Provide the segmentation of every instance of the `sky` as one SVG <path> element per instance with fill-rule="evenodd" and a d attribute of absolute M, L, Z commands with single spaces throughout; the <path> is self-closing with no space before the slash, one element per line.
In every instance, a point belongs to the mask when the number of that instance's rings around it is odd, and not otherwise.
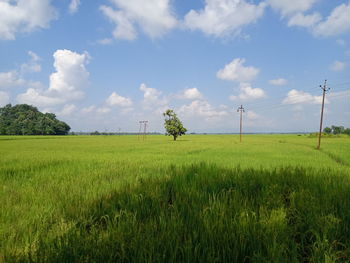
<path fill-rule="evenodd" d="M 189 132 L 204 133 L 239 133 L 239 114 L 236 109 L 243 104 L 243 131 L 248 132 L 311 132 L 319 129 L 322 94 L 321 84 L 331 89 L 326 93 L 324 126 L 339 125 L 350 127 L 350 1 L 330 0 L 265 0 L 261 1 L 239 0 L 100 0 L 96 1 L 80 0 L 0 0 L 0 106 L 26 103 L 37 107 L 40 111 L 55 113 L 58 118 L 68 123 L 74 131 L 138 132 L 140 120 L 149 120 L 149 131 L 164 132 L 164 118 L 162 114 L 166 109 L 173 109 Z"/>

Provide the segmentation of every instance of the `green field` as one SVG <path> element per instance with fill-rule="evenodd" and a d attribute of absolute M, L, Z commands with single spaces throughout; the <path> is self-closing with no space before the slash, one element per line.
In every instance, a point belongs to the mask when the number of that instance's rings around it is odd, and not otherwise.
<path fill-rule="evenodd" d="M 0 261 L 11 262 L 350 262 L 350 137 L 323 138 L 320 152 L 314 149 L 318 140 L 305 135 L 245 135 L 241 144 L 238 135 L 186 135 L 174 142 L 169 136 L 147 136 L 147 141 L 139 141 L 136 136 L 0 136 L 0 200 L 1 204 L 0 223 Z"/>

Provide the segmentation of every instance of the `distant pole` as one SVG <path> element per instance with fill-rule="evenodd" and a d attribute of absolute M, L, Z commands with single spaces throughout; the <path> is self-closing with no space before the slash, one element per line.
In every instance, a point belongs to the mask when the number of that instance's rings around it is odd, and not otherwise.
<path fill-rule="evenodd" d="M 148 121 L 146 120 L 144 121 L 139 121 L 140 126 L 139 129 L 138 137 L 139 141 L 141 136 L 142 136 L 142 139 L 145 140 L 146 136 L 147 129 L 147 125 Z M 142 129 L 143 126 L 143 131 Z"/>
<path fill-rule="evenodd" d="M 147 139 L 146 138 L 147 126 L 148 121 L 144 121 L 144 129 L 143 140 Z"/>
<path fill-rule="evenodd" d="M 321 110 L 320 128 L 319 130 L 318 143 L 317 148 L 319 151 L 321 142 L 321 137 L 323 121 L 324 106 L 325 96 L 326 92 L 330 90 L 329 89 L 327 86 L 327 79 L 326 81 L 325 79 L 323 87 L 321 84 L 320 86 L 323 91 L 322 105 Z"/>
<path fill-rule="evenodd" d="M 242 142 L 242 113 L 245 112 L 245 111 L 242 105 L 237 109 L 237 112 L 240 112 L 240 142 Z"/>
<path fill-rule="evenodd" d="M 139 127 L 138 140 L 140 140 L 140 138 L 142 127 L 142 121 L 139 121 L 140 126 Z"/>

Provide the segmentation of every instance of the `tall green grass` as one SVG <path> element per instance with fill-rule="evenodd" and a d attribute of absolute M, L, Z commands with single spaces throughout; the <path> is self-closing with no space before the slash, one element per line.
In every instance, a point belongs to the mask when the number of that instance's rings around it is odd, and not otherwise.
<path fill-rule="evenodd" d="M 300 168 L 288 168 L 271 170 L 257 169 L 221 169 L 214 165 L 203 164 L 186 167 L 171 167 L 158 174 L 146 179 L 141 178 L 131 184 L 125 183 L 121 189 L 86 202 L 83 209 L 78 209 L 74 203 L 67 207 L 58 222 L 53 219 L 51 228 L 41 233 L 27 251 L 18 254 L 8 250 L 5 255 L 6 261 L 61 262 L 344 262 L 350 259 L 350 190 L 350 179 L 347 175 L 335 174 L 330 171 L 317 172 Z"/>
<path fill-rule="evenodd" d="M 0 194 L 1 207 L 0 220 L 0 261 L 13 262 L 221 262 L 348 262 L 350 257 L 350 179 L 349 174 L 350 147 L 348 138 L 335 138 L 323 140 L 322 151 L 314 150 L 314 140 L 303 136 L 287 135 L 267 136 L 246 136 L 242 144 L 238 143 L 238 136 L 187 136 L 175 143 L 167 137 L 153 136 L 143 143 L 132 136 L 95 137 L 91 136 L 67 137 L 0 137 L 0 179 L 2 190 Z"/>

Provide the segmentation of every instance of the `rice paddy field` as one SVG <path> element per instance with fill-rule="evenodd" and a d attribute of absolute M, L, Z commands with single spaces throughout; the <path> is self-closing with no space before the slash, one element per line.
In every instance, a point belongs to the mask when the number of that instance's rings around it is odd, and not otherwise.
<path fill-rule="evenodd" d="M 315 149 L 317 139 L 309 135 L 245 135 L 241 144 L 238 135 L 186 135 L 173 142 L 171 137 L 153 135 L 142 142 L 135 136 L 0 136 L 0 262 L 343 262 L 350 262 L 350 137 L 323 138 L 320 151 Z"/>

